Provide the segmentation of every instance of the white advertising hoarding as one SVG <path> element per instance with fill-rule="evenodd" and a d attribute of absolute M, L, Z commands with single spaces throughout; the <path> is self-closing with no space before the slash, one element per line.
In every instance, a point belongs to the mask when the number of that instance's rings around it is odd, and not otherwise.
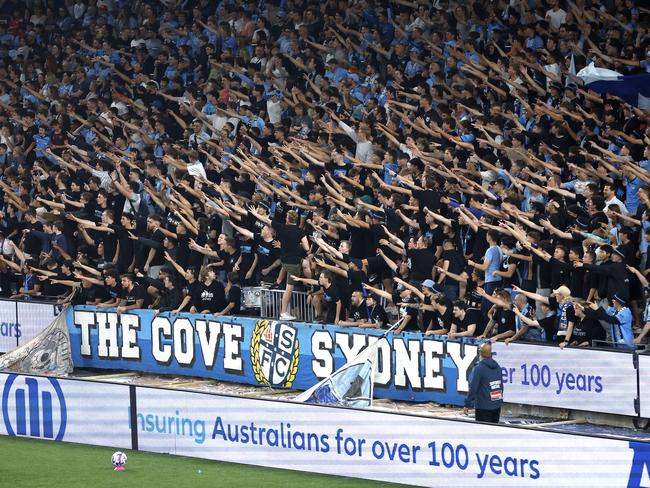
<path fill-rule="evenodd" d="M 21 334 L 21 329 L 16 312 L 16 303 L 13 301 L 8 301 L 0 300 L 0 353 L 4 353 L 12 350 L 16 348 Z"/>
<path fill-rule="evenodd" d="M 506 344 L 499 342 L 493 345 L 494 358 L 502 368 L 504 387 L 504 398 L 505 402 L 599 412 L 633 416 L 637 415 L 634 405 L 637 394 L 637 374 L 634 364 L 634 354 L 585 349 L 549 347 L 526 344 Z"/>
<path fill-rule="evenodd" d="M 360 410 L 346 410 L 321 406 L 137 387 L 137 418 L 139 445 L 141 450 L 197 457 L 223 461 L 354 477 L 422 486 L 495 487 L 613 487 L 638 486 L 650 463 L 648 445 L 576 435 L 545 432 L 528 429 Z"/>
<path fill-rule="evenodd" d="M 38 303 L 28 301 L 0 300 L 0 353 L 9 352 L 17 347 L 26 343 L 38 334 L 52 322 L 56 315 L 58 310 L 54 304 Z"/>
<path fill-rule="evenodd" d="M 21 333 L 19 341 L 19 345 L 23 345 L 37 335 L 53 321 L 57 314 L 58 310 L 54 304 L 39 303 L 18 301 L 17 304 L 17 312 L 18 320 L 20 325 Z"/>
<path fill-rule="evenodd" d="M 11 435 L 78 443 L 126 448 L 131 448 L 131 434 L 129 420 L 130 397 L 129 386 L 34 376 L 7 374 L 0 374 L 1 412 L 0 435 Z"/>
<path fill-rule="evenodd" d="M 639 386 L 640 412 L 640 416 L 647 419 L 650 418 L 650 355 L 638 355 L 639 369 Z"/>

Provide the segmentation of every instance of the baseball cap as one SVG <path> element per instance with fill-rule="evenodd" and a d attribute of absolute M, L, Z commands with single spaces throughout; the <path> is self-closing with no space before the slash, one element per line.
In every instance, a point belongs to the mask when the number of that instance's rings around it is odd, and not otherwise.
<path fill-rule="evenodd" d="M 563 285 L 552 291 L 554 292 L 552 293 L 561 295 L 565 297 L 569 297 L 571 294 L 571 290 L 565 285 Z"/>

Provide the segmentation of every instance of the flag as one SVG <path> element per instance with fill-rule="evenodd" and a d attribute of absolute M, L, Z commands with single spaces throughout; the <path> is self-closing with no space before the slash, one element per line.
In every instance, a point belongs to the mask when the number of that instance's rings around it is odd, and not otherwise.
<path fill-rule="evenodd" d="M 575 64 L 575 58 L 573 53 L 571 53 L 570 61 L 568 70 L 571 75 L 575 77 L 577 74 Z M 566 87 L 571 86 L 576 86 L 576 82 L 572 77 L 568 76 L 567 76 L 565 81 L 565 85 Z"/>
<path fill-rule="evenodd" d="M 8 371 L 38 374 L 44 374 L 67 375 L 73 371 L 73 365 L 65 310 L 64 308 L 49 326 L 27 343 L 0 357 L 0 371 Z"/>
<path fill-rule="evenodd" d="M 352 359 L 329 376 L 298 396 L 294 400 L 299 402 L 316 404 L 333 405 L 358 408 L 367 408 L 372 406 L 374 386 L 374 377 L 376 369 L 376 361 L 380 343 L 385 340 L 386 334 L 397 326 L 404 319 L 400 319 L 381 336 Z"/>
<path fill-rule="evenodd" d="M 648 98 L 650 98 L 650 73 L 631 75 L 623 75 L 615 71 L 603 68 L 598 68 L 592 63 L 577 73 L 577 76 L 583 80 L 586 88 L 601 94 L 605 93 L 619 97 L 632 105 L 644 108 L 648 106 Z"/>

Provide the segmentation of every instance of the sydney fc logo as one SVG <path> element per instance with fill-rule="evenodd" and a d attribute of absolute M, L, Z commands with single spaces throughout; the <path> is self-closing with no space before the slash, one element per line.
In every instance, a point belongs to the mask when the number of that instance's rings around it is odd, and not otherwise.
<path fill-rule="evenodd" d="M 271 320 L 258 320 L 255 326 L 251 341 L 251 361 L 256 380 L 261 384 L 273 386 L 290 387 L 295 379 L 297 373 L 299 360 L 299 345 L 297 329 L 290 324 Z"/>
<path fill-rule="evenodd" d="M 60 441 L 64 438 L 67 420 L 67 412 L 65 399 L 59 382 L 53 378 L 43 378 L 13 375 L 8 375 L 2 393 L 2 416 L 7 433 L 11 436 L 25 436 L 36 437 Z"/>

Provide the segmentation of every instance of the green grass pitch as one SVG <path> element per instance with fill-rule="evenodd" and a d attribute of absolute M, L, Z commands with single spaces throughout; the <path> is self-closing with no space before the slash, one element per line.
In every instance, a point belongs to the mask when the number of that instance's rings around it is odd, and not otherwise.
<path fill-rule="evenodd" d="M 200 459 L 125 450 L 128 460 L 125 472 L 114 472 L 110 461 L 111 455 L 118 449 L 23 438 L 0 436 L 0 485 L 15 488 L 86 488 L 90 487 L 107 488 L 145 487 L 166 488 L 196 488 L 209 487 L 232 488 L 237 487 L 322 488 L 361 488 L 398 486 L 393 484 L 284 470 L 218 462 Z"/>

